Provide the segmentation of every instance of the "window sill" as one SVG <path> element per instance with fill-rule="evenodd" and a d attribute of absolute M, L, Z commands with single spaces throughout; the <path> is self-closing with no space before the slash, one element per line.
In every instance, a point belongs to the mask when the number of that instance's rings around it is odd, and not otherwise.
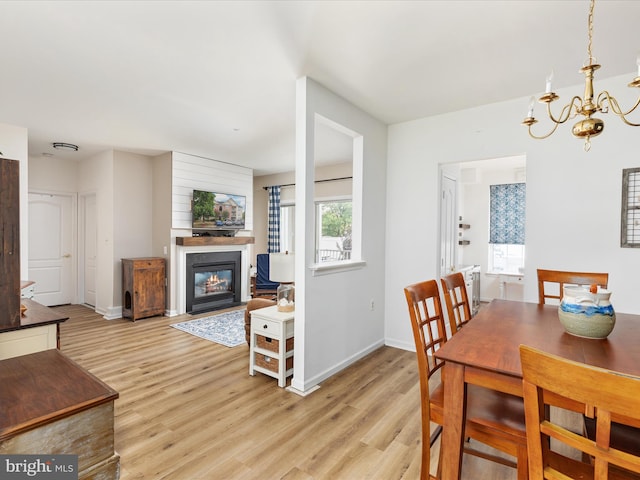
<path fill-rule="evenodd" d="M 501 277 L 499 276 L 508 277 L 512 277 L 517 278 L 521 280 L 524 275 L 524 273 L 509 272 L 499 271 L 489 271 L 485 273 L 487 274 L 485 275 L 490 276 Z"/>
<path fill-rule="evenodd" d="M 366 261 L 350 261 L 331 262 L 327 262 L 318 264 L 313 264 L 309 267 L 313 276 L 317 276 L 326 275 L 360 269 L 366 266 Z"/>

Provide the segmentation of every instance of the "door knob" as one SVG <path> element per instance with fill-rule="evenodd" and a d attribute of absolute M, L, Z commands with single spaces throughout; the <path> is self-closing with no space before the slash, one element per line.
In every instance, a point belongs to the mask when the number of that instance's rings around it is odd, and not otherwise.
<path fill-rule="evenodd" d="M 70 258 L 71 256 L 71 254 L 65 254 L 61 257 L 64 258 Z"/>

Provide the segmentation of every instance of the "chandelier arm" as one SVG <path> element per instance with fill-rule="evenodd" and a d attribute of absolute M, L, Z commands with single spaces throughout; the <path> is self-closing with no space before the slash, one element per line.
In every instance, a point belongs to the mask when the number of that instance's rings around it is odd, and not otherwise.
<path fill-rule="evenodd" d="M 553 127 L 550 132 L 549 131 L 546 135 L 538 136 L 533 134 L 532 131 L 532 125 L 528 125 L 528 132 L 531 137 L 535 139 L 545 139 L 552 135 L 558 127 L 561 124 L 556 122 L 557 123 L 554 123 Z"/>
<path fill-rule="evenodd" d="M 609 105 L 612 111 L 621 118 L 623 122 L 630 126 L 640 126 L 640 124 L 638 124 L 631 122 L 626 119 L 626 115 L 632 113 L 640 104 L 640 96 L 633 107 L 626 112 L 622 112 L 622 111 L 616 99 L 610 95 L 607 91 L 603 91 L 598 95 L 597 102 L 598 107 L 601 108 L 605 100 Z"/>
<path fill-rule="evenodd" d="M 583 100 L 578 96 L 574 96 L 569 104 L 565 105 L 561 111 L 559 116 L 556 120 L 551 111 L 551 102 L 547 102 L 547 112 L 550 119 L 557 125 L 564 123 L 575 116 L 579 108 L 573 104 L 577 101 L 580 106 Z M 575 114 L 571 115 L 572 109 L 575 109 Z M 541 138 L 546 138 L 545 136 Z"/>

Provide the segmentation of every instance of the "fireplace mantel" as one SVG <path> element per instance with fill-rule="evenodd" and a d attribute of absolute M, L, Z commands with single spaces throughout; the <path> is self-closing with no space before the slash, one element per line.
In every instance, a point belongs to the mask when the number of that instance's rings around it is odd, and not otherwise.
<path fill-rule="evenodd" d="M 228 237 L 202 236 L 199 237 L 176 237 L 176 245 L 183 246 L 206 246 L 229 245 L 246 245 L 255 243 L 255 237 L 245 237 L 241 236 L 233 237 Z"/>

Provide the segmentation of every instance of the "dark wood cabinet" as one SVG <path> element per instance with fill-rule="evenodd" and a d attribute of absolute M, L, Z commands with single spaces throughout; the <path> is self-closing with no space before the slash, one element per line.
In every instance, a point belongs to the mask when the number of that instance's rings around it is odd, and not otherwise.
<path fill-rule="evenodd" d="M 0 331 L 20 326 L 20 231 L 19 224 L 20 220 L 19 207 L 19 160 L 0 159 L 0 240 L 2 244 L 0 251 L 0 266 L 2 273 L 0 277 Z"/>
<path fill-rule="evenodd" d="M 122 283 L 123 288 L 122 299 L 123 308 L 122 317 L 134 320 L 164 314 L 165 310 L 165 258 L 147 257 L 149 258 L 140 258 L 122 259 L 122 270 L 123 274 Z"/>

